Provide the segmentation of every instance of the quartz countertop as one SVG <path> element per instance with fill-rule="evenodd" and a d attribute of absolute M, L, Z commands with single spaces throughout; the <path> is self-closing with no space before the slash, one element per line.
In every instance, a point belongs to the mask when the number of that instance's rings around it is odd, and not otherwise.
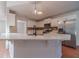
<path fill-rule="evenodd" d="M 50 35 L 49 34 L 41 35 L 33 36 L 35 35 L 29 35 L 22 33 L 3 33 L 1 34 L 0 35 L 0 39 L 4 39 L 15 40 L 70 40 L 71 36 L 68 34 L 60 34 L 54 33 Z"/>

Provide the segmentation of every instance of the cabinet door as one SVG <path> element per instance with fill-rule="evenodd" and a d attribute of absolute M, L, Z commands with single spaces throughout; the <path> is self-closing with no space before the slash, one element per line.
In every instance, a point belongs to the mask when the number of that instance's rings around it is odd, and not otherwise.
<path fill-rule="evenodd" d="M 7 19 L 9 27 L 10 26 L 15 26 L 15 14 L 9 13 L 8 14 L 8 19 Z"/>
<path fill-rule="evenodd" d="M 27 25 L 27 27 L 32 27 L 37 24 L 35 23 L 37 22 L 30 20 L 28 20 Z"/>

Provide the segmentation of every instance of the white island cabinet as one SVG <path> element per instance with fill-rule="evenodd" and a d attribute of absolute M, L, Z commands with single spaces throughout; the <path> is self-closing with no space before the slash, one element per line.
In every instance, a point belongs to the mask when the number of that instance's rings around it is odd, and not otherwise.
<path fill-rule="evenodd" d="M 16 58 L 28 58 L 26 57 L 30 58 L 28 57 L 33 58 L 37 58 L 35 57 L 42 58 L 57 58 L 62 57 L 62 41 L 65 40 L 70 40 L 70 35 L 66 34 L 52 34 L 51 36 L 47 35 L 41 35 L 33 36 L 35 35 L 29 36 L 25 34 L 19 33 L 8 33 L 6 34 L 2 34 L 0 38 L 6 40 L 6 39 L 10 41 L 10 56 Z"/>

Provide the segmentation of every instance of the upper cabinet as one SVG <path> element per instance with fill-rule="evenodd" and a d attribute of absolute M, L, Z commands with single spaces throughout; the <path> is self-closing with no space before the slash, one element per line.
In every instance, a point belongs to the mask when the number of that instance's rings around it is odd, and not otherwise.
<path fill-rule="evenodd" d="M 7 19 L 9 27 L 10 26 L 15 26 L 15 16 L 17 15 L 10 13 L 8 13 L 8 19 Z"/>
<path fill-rule="evenodd" d="M 44 24 L 46 24 L 50 23 L 52 27 L 53 26 L 57 26 L 58 24 L 57 19 L 53 19 L 49 18 L 50 19 L 46 19 L 41 21 L 35 22 L 37 21 L 28 20 L 27 25 L 27 27 L 34 27 L 32 26 L 36 25 L 36 27 L 44 27 Z"/>
<path fill-rule="evenodd" d="M 57 26 L 58 26 L 58 19 L 51 19 L 51 25 L 52 27 Z"/>
<path fill-rule="evenodd" d="M 36 22 L 37 25 L 35 26 L 40 27 L 44 27 L 44 21 L 45 20 Z"/>
<path fill-rule="evenodd" d="M 50 18 L 48 19 L 46 19 L 42 21 L 38 22 L 38 26 L 40 27 L 44 27 L 44 24 L 46 24 L 50 23 L 52 27 L 55 26 L 57 26 L 58 25 L 57 20 L 58 19 L 54 19 Z"/>
<path fill-rule="evenodd" d="M 32 27 L 37 24 L 36 23 L 36 22 L 32 20 L 28 20 L 27 23 L 27 27 Z"/>

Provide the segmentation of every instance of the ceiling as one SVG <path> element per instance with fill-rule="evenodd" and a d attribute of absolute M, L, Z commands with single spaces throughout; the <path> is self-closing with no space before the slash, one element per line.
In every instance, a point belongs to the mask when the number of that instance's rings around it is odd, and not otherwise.
<path fill-rule="evenodd" d="M 12 10 L 15 11 L 16 11 L 16 13 L 27 17 L 27 18 L 35 20 L 39 20 L 52 16 L 52 17 L 56 15 L 60 14 L 74 10 L 78 10 L 79 8 L 79 1 L 40 1 L 37 5 L 37 9 L 43 12 L 43 14 L 39 15 L 35 15 L 34 12 L 35 4 L 33 4 L 33 1 L 8 1 L 7 3 L 7 7 Z"/>

